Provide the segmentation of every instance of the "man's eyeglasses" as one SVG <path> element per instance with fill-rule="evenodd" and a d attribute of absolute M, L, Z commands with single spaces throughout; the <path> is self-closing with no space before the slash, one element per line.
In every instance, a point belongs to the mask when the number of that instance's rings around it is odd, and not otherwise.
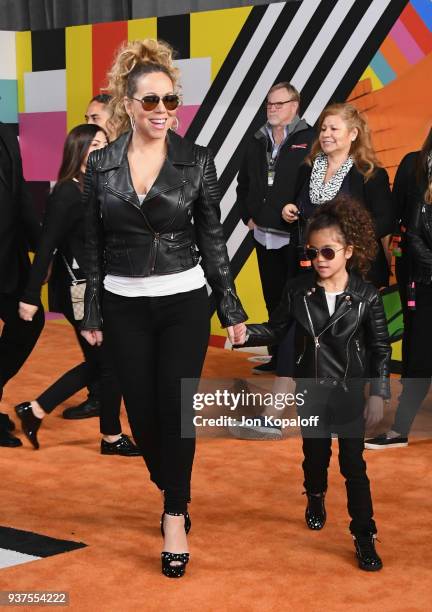
<path fill-rule="evenodd" d="M 346 247 L 342 247 L 339 249 L 334 249 L 331 247 L 323 247 L 320 249 L 313 247 L 306 247 L 306 255 L 309 260 L 313 260 L 317 258 L 320 253 L 324 259 L 329 260 L 334 260 L 336 253 L 344 249 Z"/>
<path fill-rule="evenodd" d="M 272 103 L 267 101 L 265 102 L 265 106 L 267 109 L 271 109 L 273 107 L 277 110 L 278 110 L 282 109 L 283 105 L 287 103 L 294 102 L 298 101 L 294 99 L 291 99 L 289 100 L 277 102 Z"/>
<path fill-rule="evenodd" d="M 132 96 L 130 99 L 135 100 L 141 103 L 143 110 L 147 111 L 151 111 L 155 109 L 158 105 L 161 99 L 167 111 L 175 110 L 180 104 L 180 97 L 176 94 L 168 94 L 162 97 L 152 94 L 144 96 L 141 100 Z"/>

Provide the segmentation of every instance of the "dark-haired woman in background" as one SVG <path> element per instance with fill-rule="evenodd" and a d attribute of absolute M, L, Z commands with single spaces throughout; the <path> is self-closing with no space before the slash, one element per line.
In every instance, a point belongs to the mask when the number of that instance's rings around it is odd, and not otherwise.
<path fill-rule="evenodd" d="M 372 450 L 395 447 L 404 447 L 408 445 L 408 435 L 416 415 L 429 390 L 432 374 L 432 360 L 430 354 L 432 343 L 432 128 L 420 151 L 408 153 L 403 159 L 396 174 L 393 190 L 397 206 L 398 218 L 403 229 L 401 246 L 403 255 L 395 261 L 404 318 L 404 331 L 402 347 L 402 389 L 394 421 L 389 431 L 366 441 L 365 447 Z M 411 294 L 407 293 L 407 285 L 414 283 Z M 408 308 L 408 300 L 413 301 Z"/>
<path fill-rule="evenodd" d="M 82 124 L 76 127 L 70 132 L 65 142 L 62 163 L 59 171 L 58 180 L 48 201 L 40 244 L 33 263 L 29 280 L 20 303 L 19 312 L 22 319 L 31 320 L 38 309 L 41 289 L 54 256 L 54 269 L 50 283 L 55 298 L 56 310 L 63 313 L 74 329 L 85 358 L 84 362 L 66 373 L 35 400 L 23 402 L 14 408 L 21 421 L 23 430 L 35 449 L 39 448 L 37 433 L 43 418 L 62 402 L 100 376 L 102 380 L 101 432 L 103 436 L 101 443 L 101 453 L 106 454 L 139 455 L 139 451 L 127 436 L 122 434 L 119 416 L 121 397 L 116 380 L 111 373 L 104 349 L 90 346 L 82 337 L 78 330 L 78 323 L 74 318 L 70 293 L 71 277 L 67 267 L 68 265 L 77 279 L 83 278 L 84 236 L 84 207 L 82 201 L 83 176 L 90 152 L 105 147 L 107 143 L 106 133 L 98 126 Z"/>

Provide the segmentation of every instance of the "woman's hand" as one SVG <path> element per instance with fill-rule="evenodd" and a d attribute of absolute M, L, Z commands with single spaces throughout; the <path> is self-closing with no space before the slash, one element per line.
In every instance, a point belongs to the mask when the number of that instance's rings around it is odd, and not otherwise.
<path fill-rule="evenodd" d="M 247 222 L 247 226 L 249 230 L 253 231 L 255 229 L 256 225 L 252 218 Z"/>
<path fill-rule="evenodd" d="M 95 345 L 99 346 L 102 344 L 103 340 L 103 332 L 99 330 L 83 330 L 82 329 L 81 334 L 86 340 L 89 344 L 93 346 Z"/>
<path fill-rule="evenodd" d="M 19 306 L 18 310 L 20 318 L 24 320 L 25 321 L 32 321 L 34 316 L 38 310 L 38 306 L 33 305 L 22 302 L 19 302 Z"/>
<path fill-rule="evenodd" d="M 365 406 L 364 414 L 366 427 L 373 427 L 382 421 L 383 417 L 383 411 L 384 401 L 382 397 L 373 395 L 367 399 Z"/>
<path fill-rule="evenodd" d="M 232 345 L 241 345 L 245 343 L 247 329 L 245 323 L 240 323 L 233 326 L 227 327 L 227 331 L 228 337 Z"/>
<path fill-rule="evenodd" d="M 290 203 L 286 205 L 285 205 L 283 209 L 282 210 L 282 216 L 283 220 L 289 223 L 292 223 L 298 220 L 299 210 L 295 204 Z"/>

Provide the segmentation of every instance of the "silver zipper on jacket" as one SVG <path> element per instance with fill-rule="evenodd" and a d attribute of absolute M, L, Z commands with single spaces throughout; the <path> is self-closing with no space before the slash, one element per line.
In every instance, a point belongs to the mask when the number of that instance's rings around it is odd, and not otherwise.
<path fill-rule="evenodd" d="M 360 353 L 360 346 L 358 338 L 357 340 L 356 338 L 355 343 L 357 348 L 357 352 L 356 353 L 361 367 L 363 368 L 363 364 L 361 360 Z"/>
<path fill-rule="evenodd" d="M 317 382 L 318 377 L 317 372 L 318 374 L 317 362 L 318 356 L 319 342 L 319 338 L 316 336 L 307 302 L 306 295 L 303 298 L 311 330 L 314 339 L 315 347 L 314 346 L 315 354 L 315 381 Z"/>
<path fill-rule="evenodd" d="M 359 323 L 360 319 L 362 304 L 364 303 L 360 302 L 358 308 L 358 312 L 356 325 L 353 331 L 348 339 L 346 348 L 347 362 L 346 366 L 342 385 L 343 384 L 344 388 L 346 388 L 346 379 L 348 371 L 349 365 L 349 347 L 350 343 L 358 328 Z"/>
<path fill-rule="evenodd" d="M 156 261 L 158 247 L 160 238 L 160 234 L 158 233 L 154 233 L 153 237 L 152 246 L 152 258 L 151 269 L 151 273 L 153 273 L 155 269 L 155 265 Z"/>
<path fill-rule="evenodd" d="M 319 339 L 321 335 L 347 314 L 350 310 L 347 310 L 335 319 L 328 325 L 317 335 L 315 333 L 311 317 L 306 298 L 304 295 L 304 301 L 311 329 L 314 338 L 315 346 L 315 375 L 316 383 L 318 380 L 318 366 L 317 362 L 318 354 L 318 349 L 320 348 Z"/>

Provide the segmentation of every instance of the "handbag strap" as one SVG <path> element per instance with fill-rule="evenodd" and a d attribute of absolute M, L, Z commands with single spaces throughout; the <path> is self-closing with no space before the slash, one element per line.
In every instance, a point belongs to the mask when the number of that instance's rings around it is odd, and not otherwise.
<path fill-rule="evenodd" d="M 72 284 L 76 284 L 80 282 L 80 280 L 86 280 L 84 279 L 77 279 L 72 269 L 69 265 L 64 255 L 61 255 L 72 281 Z"/>

